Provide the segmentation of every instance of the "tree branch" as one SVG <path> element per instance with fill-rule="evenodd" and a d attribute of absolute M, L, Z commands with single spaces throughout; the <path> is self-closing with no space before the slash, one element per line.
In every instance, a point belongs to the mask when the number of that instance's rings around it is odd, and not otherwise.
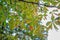
<path fill-rule="evenodd" d="M 20 1 L 33 4 L 37 4 L 39 3 L 33 2 L 26 1 L 22 0 L 18 0 Z"/>
<path fill-rule="evenodd" d="M 53 7 L 58 8 L 60 7 L 49 5 L 43 4 L 35 3 L 37 2 L 32 2 L 21 0 L 18 1 L 29 3 L 38 5 L 42 5 L 48 7 Z"/>

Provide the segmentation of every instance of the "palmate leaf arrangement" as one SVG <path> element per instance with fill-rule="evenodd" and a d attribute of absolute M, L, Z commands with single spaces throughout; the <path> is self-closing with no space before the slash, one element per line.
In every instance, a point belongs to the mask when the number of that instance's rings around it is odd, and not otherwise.
<path fill-rule="evenodd" d="M 60 14 L 58 13 L 59 14 L 52 13 L 58 10 L 55 10 L 49 13 L 53 16 L 51 16 L 51 21 L 48 21 L 46 24 L 46 25 L 41 24 L 41 20 L 42 20 L 44 16 L 45 19 L 43 20 L 46 20 L 47 12 L 48 11 L 47 7 L 51 7 L 55 7 L 59 9 L 60 7 L 60 2 L 59 4 L 60 0 L 43 0 L 44 3 L 43 4 L 39 4 L 39 1 L 41 0 L 0 0 L 0 39 L 3 40 L 17 40 L 18 36 L 19 35 L 13 36 L 12 37 L 12 33 L 20 31 L 21 31 L 25 34 L 23 35 L 27 35 L 31 37 L 31 39 L 35 38 L 36 37 L 40 38 L 42 40 L 46 40 L 44 38 L 46 37 L 47 33 L 45 35 L 44 32 L 48 32 L 50 28 L 51 30 L 52 28 L 53 27 L 58 30 L 59 29 L 55 26 L 58 25 L 60 26 Z M 41 8 L 39 10 L 41 14 L 39 16 L 38 13 L 38 7 L 39 5 L 44 5 L 42 7 L 40 6 Z M 58 16 L 56 19 L 54 15 Z M 44 12 L 44 13 L 42 16 L 42 12 Z M 24 38 L 22 39 L 23 40 L 24 40 Z M 51 5 L 52 6 L 50 6 L 50 5 Z M 56 7 L 56 5 L 57 5 L 57 6 Z M 15 30 L 15 31 L 14 32 L 14 30 Z M 19 31 L 17 31 L 17 30 L 18 30 Z M 6 37 L 6 38 L 5 39 L 5 37 Z M 27 39 L 25 39 L 25 40 L 26 40 Z"/>

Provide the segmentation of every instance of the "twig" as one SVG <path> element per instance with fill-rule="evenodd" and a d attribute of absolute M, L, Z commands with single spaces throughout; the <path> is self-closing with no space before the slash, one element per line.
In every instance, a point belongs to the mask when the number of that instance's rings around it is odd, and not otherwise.
<path fill-rule="evenodd" d="M 40 5 L 42 5 L 48 7 L 53 7 L 58 8 L 60 7 L 50 5 L 42 4 L 37 3 L 35 2 L 31 2 L 22 0 L 18 0 L 20 1 L 33 4 Z"/>

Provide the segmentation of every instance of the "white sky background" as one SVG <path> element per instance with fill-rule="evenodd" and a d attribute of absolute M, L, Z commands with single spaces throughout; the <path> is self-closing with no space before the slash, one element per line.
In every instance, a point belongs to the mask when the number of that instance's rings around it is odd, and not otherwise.
<path fill-rule="evenodd" d="M 57 32 L 54 28 L 51 30 L 49 30 L 48 35 L 48 40 L 60 40 L 60 28 L 59 26 L 57 26 L 59 29 Z M 51 15 L 49 14 L 48 13 L 47 20 L 42 21 L 44 25 L 47 21 L 48 21 L 52 20 L 50 19 Z M 49 12 L 56 9 L 58 8 L 48 8 Z M 60 9 L 58 9 L 58 14 L 59 12 L 60 14 Z M 57 17 L 56 15 L 55 17 Z M 56 11 L 56 13 L 57 13 L 57 12 Z"/>
<path fill-rule="evenodd" d="M 59 29 L 57 32 L 54 28 L 51 30 L 49 30 L 48 35 L 48 40 L 60 40 L 60 30 L 60 26 L 57 26 Z M 54 9 L 57 9 L 55 8 L 48 8 L 50 11 Z M 60 9 L 58 9 L 58 13 L 60 13 Z M 56 15 L 55 17 L 57 17 Z M 50 19 L 49 18 L 49 20 L 50 20 Z"/>
<path fill-rule="evenodd" d="M 53 27 L 51 31 L 50 29 L 48 33 L 48 38 L 46 39 L 51 40 L 60 40 L 60 30 L 60 26 L 56 26 L 59 28 L 59 30 L 55 30 Z M 46 25 L 46 22 L 51 20 L 50 17 L 51 19 L 51 14 L 48 13 L 51 11 L 56 9 L 58 8 L 48 8 L 48 10 L 49 10 L 47 14 L 48 14 L 47 19 L 48 20 L 42 20 L 43 25 Z M 60 13 L 60 9 L 57 10 L 59 11 L 54 13 Z M 59 17 L 55 15 L 55 19 L 57 17 Z M 39 12 L 38 15 L 40 14 Z"/>
<path fill-rule="evenodd" d="M 49 30 L 48 35 L 48 40 L 60 40 L 60 27 L 58 31 L 57 32 L 54 28 L 51 30 Z"/>

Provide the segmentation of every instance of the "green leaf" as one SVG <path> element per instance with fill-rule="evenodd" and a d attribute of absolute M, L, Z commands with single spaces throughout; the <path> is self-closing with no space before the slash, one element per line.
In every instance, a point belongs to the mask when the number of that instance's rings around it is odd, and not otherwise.
<path fill-rule="evenodd" d="M 55 18 L 53 14 L 52 13 L 51 20 L 54 21 L 55 19 Z"/>
<path fill-rule="evenodd" d="M 60 20 L 57 20 L 55 21 L 56 25 L 60 25 Z"/>
<path fill-rule="evenodd" d="M 57 17 L 55 20 L 56 25 L 60 25 L 60 17 Z"/>
<path fill-rule="evenodd" d="M 45 24 L 48 26 L 51 24 L 51 21 L 50 21 Z"/>
<path fill-rule="evenodd" d="M 47 31 L 49 31 L 49 29 L 52 29 L 52 24 L 51 22 L 47 28 Z"/>
<path fill-rule="evenodd" d="M 53 24 L 55 29 L 58 30 L 58 27 L 57 29 L 56 24 Z"/>
<path fill-rule="evenodd" d="M 54 20 L 60 20 L 60 17 L 58 17 Z M 59 14 L 58 13 L 58 15 L 59 15 Z"/>

